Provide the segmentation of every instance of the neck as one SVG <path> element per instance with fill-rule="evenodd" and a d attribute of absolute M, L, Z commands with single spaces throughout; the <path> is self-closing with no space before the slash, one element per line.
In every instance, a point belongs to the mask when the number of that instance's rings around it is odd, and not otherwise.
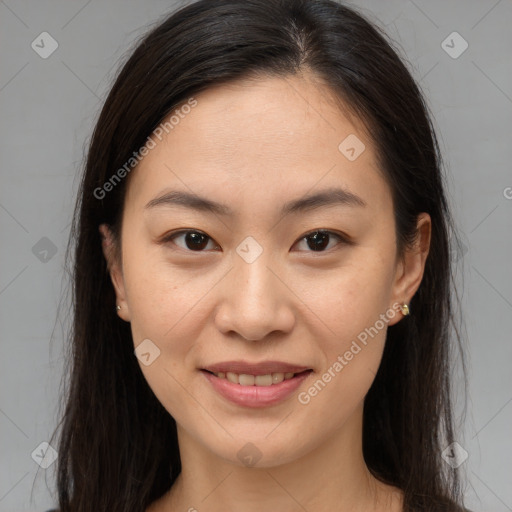
<path fill-rule="evenodd" d="M 340 512 L 373 511 L 400 511 L 401 492 L 380 482 L 371 475 L 364 461 L 362 450 L 362 405 L 344 426 L 327 439 L 322 439 L 321 444 L 289 463 L 264 467 L 248 467 L 237 465 L 219 457 L 199 444 L 178 426 L 178 433 L 182 471 L 170 491 L 149 508 L 147 512 L 173 512 L 179 510 L 202 510 L 210 512 L 233 510 L 240 512 L 260 512 L 264 510 L 336 510 Z"/>

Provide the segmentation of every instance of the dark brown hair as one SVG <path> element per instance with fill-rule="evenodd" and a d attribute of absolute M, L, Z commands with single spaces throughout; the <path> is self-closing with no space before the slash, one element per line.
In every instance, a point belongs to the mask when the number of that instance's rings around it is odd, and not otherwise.
<path fill-rule="evenodd" d="M 453 273 L 450 245 L 452 240 L 458 240 L 445 193 L 438 143 L 423 95 L 396 51 L 381 30 L 352 9 L 329 0 L 200 0 L 179 9 L 152 29 L 139 42 L 119 72 L 93 131 L 75 211 L 68 252 L 73 251 L 73 321 L 69 352 L 69 366 L 60 429 L 58 468 L 58 499 L 61 512 L 142 511 L 171 487 L 181 469 L 175 422 L 150 389 L 135 358 L 130 326 L 115 314 L 115 296 L 102 251 L 98 225 L 108 222 L 118 243 L 127 180 L 122 180 L 99 199 L 96 191 L 116 173 L 171 111 L 204 89 L 249 77 L 288 76 L 307 69 L 330 87 L 336 97 L 366 124 L 374 142 L 381 169 L 392 191 L 399 255 L 415 240 L 417 215 L 426 211 L 432 219 L 431 247 L 420 287 L 410 302 L 412 314 L 389 328 L 382 363 L 364 402 L 363 449 L 366 465 L 376 477 L 405 491 L 405 511 L 457 511 L 462 499 L 458 472 L 442 461 L 441 450 L 455 440 L 450 393 L 451 346 L 460 347 L 460 336 L 451 332 L 454 310 L 451 294 Z"/>

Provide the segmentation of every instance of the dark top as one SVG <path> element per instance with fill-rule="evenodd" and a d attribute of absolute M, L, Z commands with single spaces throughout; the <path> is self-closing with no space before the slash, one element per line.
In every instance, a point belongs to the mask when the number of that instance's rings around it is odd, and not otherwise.
<path fill-rule="evenodd" d="M 47 512 L 59 512 L 59 510 L 57 509 L 53 509 L 46 511 Z M 473 512 L 469 510 L 469 509 L 465 509 L 464 508 L 465 512 Z"/>

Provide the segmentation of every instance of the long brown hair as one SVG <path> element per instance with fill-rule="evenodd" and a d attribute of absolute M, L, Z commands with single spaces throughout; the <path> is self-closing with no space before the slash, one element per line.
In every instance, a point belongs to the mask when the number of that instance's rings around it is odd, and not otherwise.
<path fill-rule="evenodd" d="M 431 248 L 420 287 L 410 302 L 412 314 L 389 328 L 381 366 L 364 402 L 363 449 L 366 465 L 376 477 L 405 491 L 405 511 L 445 511 L 458 509 L 462 502 L 458 473 L 441 459 L 441 450 L 455 440 L 450 393 L 450 364 L 452 347 L 460 347 L 460 335 L 450 330 L 455 317 L 453 306 L 451 240 L 458 240 L 446 196 L 438 143 L 425 100 L 407 68 L 384 34 L 354 10 L 330 0 L 200 0 L 179 9 L 145 35 L 122 67 L 105 102 L 91 139 L 74 215 L 68 252 L 73 254 L 73 320 L 69 351 L 69 362 L 60 429 L 57 481 L 60 512 L 142 511 L 170 487 L 181 470 L 175 421 L 158 401 L 143 376 L 134 354 L 130 326 L 115 315 L 115 296 L 102 251 L 98 225 L 108 222 L 118 242 L 127 179 L 118 181 L 105 195 L 97 192 L 124 165 L 165 117 L 187 99 L 210 87 L 251 76 L 289 76 L 303 69 L 312 70 L 366 124 L 375 144 L 382 171 L 392 191 L 399 255 L 414 241 L 417 215 L 426 211 L 432 219 Z"/>

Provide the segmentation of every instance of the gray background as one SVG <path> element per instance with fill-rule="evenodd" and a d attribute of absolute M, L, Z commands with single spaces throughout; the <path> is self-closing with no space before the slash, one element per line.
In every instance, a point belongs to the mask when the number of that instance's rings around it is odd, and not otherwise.
<path fill-rule="evenodd" d="M 48 1 L 0 0 L 1 61 L 0 66 L 0 156 L 1 160 L 0 221 L 1 232 L 0 315 L 1 336 L 0 361 L 0 511 L 44 510 L 54 504 L 51 494 L 55 464 L 44 470 L 36 463 L 40 442 L 48 441 L 56 421 L 69 297 L 64 294 L 68 282 L 64 269 L 64 254 L 83 151 L 119 60 L 143 31 L 171 10 L 177 2 L 130 0 Z M 510 440 L 512 413 L 511 343 L 512 293 L 511 251 L 512 215 L 511 129 L 512 121 L 512 60 L 506 58 L 512 47 L 512 2 L 508 0 L 423 0 L 368 0 L 351 3 L 386 30 L 397 43 L 426 94 L 434 116 L 446 163 L 450 198 L 464 242 L 463 252 L 454 256 L 461 265 L 459 275 L 469 357 L 469 398 L 467 416 L 458 442 L 469 454 L 462 466 L 468 477 L 467 504 L 475 511 L 512 511 L 512 444 Z M 30 45 L 45 30 L 59 43 L 56 51 L 44 60 Z M 446 37 L 456 30 L 470 46 L 456 59 L 444 51 L 459 52 L 464 41 Z"/>

